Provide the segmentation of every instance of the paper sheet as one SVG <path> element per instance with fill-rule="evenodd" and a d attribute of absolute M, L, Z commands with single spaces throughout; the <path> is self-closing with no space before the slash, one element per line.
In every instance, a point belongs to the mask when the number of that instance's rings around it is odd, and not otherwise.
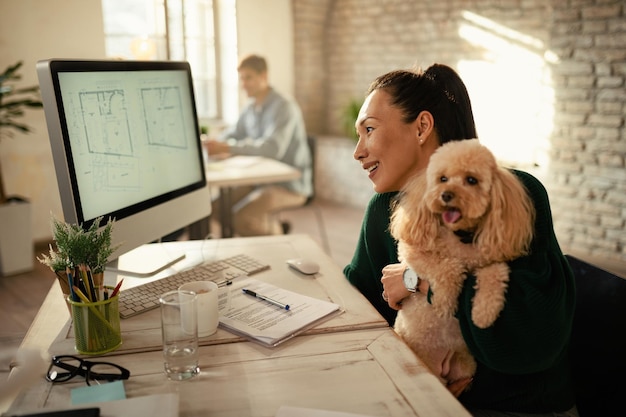
<path fill-rule="evenodd" d="M 322 320 L 339 311 L 340 305 L 292 292 L 252 278 L 235 281 L 226 292 L 221 292 L 219 300 L 220 325 L 227 329 L 246 336 L 268 346 L 274 346 L 292 337 L 298 333 L 318 323 Z M 249 289 L 291 307 L 288 311 L 255 297 L 242 293 L 243 288 Z"/>
<path fill-rule="evenodd" d="M 100 409 L 100 417 L 118 417 L 122 416 L 143 417 L 179 417 L 179 397 L 177 393 L 168 393 L 166 394 L 157 394 L 112 401 L 95 402 L 82 404 L 62 409 L 40 409 L 34 410 L 31 412 L 56 411 L 65 411 L 71 409 L 82 409 L 91 407 Z"/>

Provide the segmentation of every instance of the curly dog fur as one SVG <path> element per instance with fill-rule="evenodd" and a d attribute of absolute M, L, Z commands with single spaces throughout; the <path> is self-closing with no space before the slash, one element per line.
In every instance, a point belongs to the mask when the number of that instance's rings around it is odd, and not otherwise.
<path fill-rule="evenodd" d="M 527 253 L 532 239 L 535 213 L 533 205 L 523 185 L 512 172 L 498 165 L 492 153 L 476 139 L 451 142 L 443 145 L 432 155 L 425 173 L 416 176 L 404 189 L 391 218 L 390 231 L 398 243 L 398 254 L 421 278 L 427 280 L 433 293 L 429 303 L 424 294 L 417 293 L 404 300 L 396 321 L 395 330 L 418 354 L 435 374 L 450 382 L 474 374 L 476 365 L 463 340 L 455 314 L 457 309 L 458 298 L 468 273 L 476 277 L 476 292 L 472 302 L 472 320 L 478 328 L 487 328 L 493 324 L 504 306 L 509 274 L 507 262 Z"/>

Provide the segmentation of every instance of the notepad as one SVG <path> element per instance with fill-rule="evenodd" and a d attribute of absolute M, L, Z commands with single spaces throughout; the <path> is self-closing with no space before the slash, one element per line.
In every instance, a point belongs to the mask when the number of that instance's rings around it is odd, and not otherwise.
<path fill-rule="evenodd" d="M 78 387 L 71 390 L 71 401 L 72 405 L 84 404 L 88 403 L 126 399 L 125 388 L 122 380 L 96 385 Z"/>
<path fill-rule="evenodd" d="M 341 312 L 340 305 L 294 292 L 251 278 L 237 280 L 223 292 L 219 296 L 220 327 L 243 336 L 268 347 L 274 347 L 307 330 Z M 288 310 L 270 302 L 243 293 L 242 288 L 248 289 L 285 305 L 290 305 Z"/>

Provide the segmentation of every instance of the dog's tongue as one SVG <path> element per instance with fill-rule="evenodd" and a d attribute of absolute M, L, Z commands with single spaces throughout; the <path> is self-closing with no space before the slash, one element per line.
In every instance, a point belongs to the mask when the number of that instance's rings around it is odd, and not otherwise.
<path fill-rule="evenodd" d="M 454 223 L 459 220 L 460 216 L 461 218 L 461 213 L 456 209 L 451 209 L 446 211 L 441 215 L 445 223 Z"/>

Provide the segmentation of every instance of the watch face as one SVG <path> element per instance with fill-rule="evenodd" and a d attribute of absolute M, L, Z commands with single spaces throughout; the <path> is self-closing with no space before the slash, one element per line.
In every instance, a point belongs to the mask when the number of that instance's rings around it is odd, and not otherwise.
<path fill-rule="evenodd" d="M 403 280 L 406 288 L 410 290 L 414 290 L 417 286 L 418 282 L 418 278 L 416 274 L 412 269 L 408 268 L 406 268 L 403 275 Z"/>

